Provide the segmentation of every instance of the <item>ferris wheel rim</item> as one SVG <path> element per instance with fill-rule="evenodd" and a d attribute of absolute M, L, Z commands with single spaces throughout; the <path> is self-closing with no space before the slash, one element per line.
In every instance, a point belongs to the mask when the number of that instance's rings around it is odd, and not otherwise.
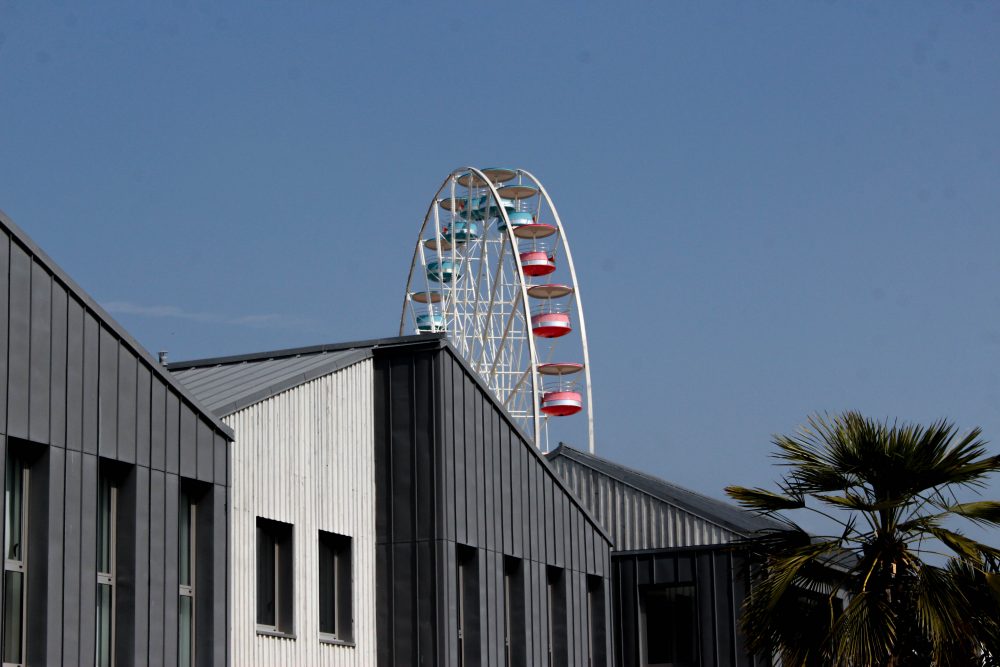
<path fill-rule="evenodd" d="M 521 260 L 517 238 L 521 238 L 512 222 L 500 192 L 512 184 L 502 186 L 481 169 L 465 165 L 451 171 L 435 192 L 422 222 L 410 264 L 400 321 L 400 335 L 404 335 L 408 310 L 414 326 L 418 326 L 412 302 L 420 302 L 428 307 L 426 316 L 434 323 L 447 312 L 454 312 L 450 337 L 446 322 L 444 332 L 455 346 L 459 335 L 456 297 L 458 281 L 462 279 L 460 271 L 468 269 L 473 259 L 461 257 L 457 252 L 460 242 L 448 243 L 449 237 L 442 235 L 441 212 L 450 212 L 449 232 L 463 207 L 457 205 L 461 198 L 470 203 L 474 197 L 481 197 L 486 206 L 483 219 L 482 234 L 485 240 L 489 219 L 496 218 L 501 226 L 502 251 L 509 251 L 516 273 L 518 294 L 516 306 L 512 306 L 509 319 L 518 311 L 526 328 L 523 338 L 527 346 L 528 367 L 508 394 L 504 406 L 514 397 L 521 384 L 530 376 L 530 420 L 536 446 L 541 447 L 541 432 L 543 421 L 547 432 L 547 415 L 543 416 L 541 406 L 543 389 L 540 380 L 540 359 L 531 326 L 530 298 L 528 278 Z M 540 213 L 543 202 L 550 211 L 555 224 L 542 223 L 553 231 L 565 254 L 577 315 L 583 357 L 582 368 L 585 376 L 586 392 L 588 450 L 594 453 L 593 405 L 590 372 L 589 350 L 578 281 L 566 235 L 557 208 L 542 183 L 531 173 L 523 169 L 503 170 L 491 167 L 490 172 L 503 171 L 534 192 L 526 200 L 537 196 L 536 215 Z M 437 287 L 429 284 L 427 250 L 437 261 Z M 482 354 L 486 354 L 486 337 L 493 306 L 491 294 L 483 335 Z M 418 299 L 415 295 L 447 292 L 447 286 L 451 287 L 450 296 L 442 299 Z M 419 262 L 423 269 L 423 288 L 414 288 L 414 274 Z M 476 309 L 470 326 L 476 327 L 475 319 L 479 316 L 479 279 L 476 279 Z M 433 215 L 434 248 L 424 239 Z M 492 360 L 494 369 L 504 344 L 506 329 Z M 480 278 L 486 259 L 483 249 L 478 259 Z M 475 346 L 475 341 L 469 341 L 463 324 L 463 346 Z M 475 225 L 471 212 L 468 217 L 462 217 L 470 227 Z M 456 193 L 456 185 L 467 188 L 464 196 Z M 502 270 L 503 255 L 498 258 L 497 273 Z M 485 195 L 473 195 L 475 190 L 486 190 Z M 445 264 L 449 263 L 451 274 L 445 275 Z M 441 197 L 450 184 L 450 196 Z M 523 184 L 522 177 L 532 182 L 533 186 Z M 497 213 L 493 216 L 491 203 L 496 205 Z M 436 315 L 435 306 L 440 303 L 440 315 Z M 489 378 L 485 378 L 487 386 L 491 386 Z M 463 176 L 468 185 L 460 183 Z"/>

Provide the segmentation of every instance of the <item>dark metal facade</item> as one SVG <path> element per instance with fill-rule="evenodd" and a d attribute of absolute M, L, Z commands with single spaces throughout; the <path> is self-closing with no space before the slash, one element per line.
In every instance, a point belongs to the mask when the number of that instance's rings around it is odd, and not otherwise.
<path fill-rule="evenodd" d="M 182 485 L 197 494 L 196 636 L 198 665 L 227 664 L 227 450 L 232 434 L 221 422 L 200 410 L 191 397 L 118 325 L 5 216 L 0 216 L 0 469 L 11 453 L 29 462 L 26 665 L 91 665 L 95 662 L 96 616 L 97 491 L 99 470 L 113 468 L 120 477 L 116 578 L 116 665 L 177 665 L 178 569 L 178 501 Z"/>
<path fill-rule="evenodd" d="M 745 550 L 735 549 L 728 544 L 781 524 L 731 505 L 593 455 L 562 445 L 546 456 L 555 469 L 615 541 L 612 554 L 614 589 L 613 603 L 615 664 L 623 667 L 646 664 L 640 657 L 640 644 L 664 630 L 647 626 L 643 616 L 644 598 L 653 587 L 692 588 L 697 608 L 696 624 L 689 626 L 686 619 L 675 619 L 667 624 L 682 627 L 696 634 L 696 665 L 764 665 L 746 653 L 738 628 L 738 620 L 749 585 Z"/>
<path fill-rule="evenodd" d="M 615 664 L 623 666 L 642 665 L 641 657 L 643 597 L 646 592 L 661 587 L 693 586 L 695 595 L 693 627 L 695 632 L 696 664 L 705 667 L 745 667 L 769 664 L 748 654 L 739 627 L 738 614 L 740 605 L 749 590 L 750 579 L 749 565 L 746 556 L 726 546 L 631 552 L 617 552 L 612 555 L 613 589 L 615 616 L 614 648 Z M 653 628 L 652 632 L 663 632 L 664 628 Z"/>
<path fill-rule="evenodd" d="M 423 342 L 375 347 L 375 389 L 377 616 L 381 665 L 504 665 L 507 650 L 514 665 L 547 665 L 552 648 L 554 664 L 580 666 L 610 664 L 610 541 L 541 456 L 512 423 L 463 361 L 438 337 Z M 478 617 L 465 622 L 464 642 L 472 647 L 459 656 L 459 618 L 462 613 L 457 570 L 470 564 L 474 567 Z M 514 563 L 521 573 L 511 618 L 505 612 L 505 563 Z M 555 628 L 549 630 L 551 603 Z"/>

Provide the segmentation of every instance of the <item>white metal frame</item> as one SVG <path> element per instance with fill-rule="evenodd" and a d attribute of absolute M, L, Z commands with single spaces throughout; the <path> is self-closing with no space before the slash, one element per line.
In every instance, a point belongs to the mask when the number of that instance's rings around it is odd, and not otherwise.
<path fill-rule="evenodd" d="M 107 572 L 97 569 L 96 582 L 98 586 L 108 586 L 110 590 L 110 608 L 109 612 L 110 626 L 109 650 L 110 654 L 109 664 L 113 667 L 116 663 L 116 630 L 117 587 L 116 583 L 117 567 L 117 553 L 118 498 L 119 494 L 118 486 L 113 479 L 99 476 L 99 486 L 108 483 L 110 494 L 109 502 L 108 549 L 109 568 Z M 99 617 L 96 624 L 97 634 L 95 645 L 95 664 L 100 664 L 100 633 L 101 627 Z M 99 498 L 98 507 L 98 521 L 103 521 L 102 510 Z M 99 544 L 99 549 L 104 546 Z"/>
<path fill-rule="evenodd" d="M 448 175 L 436 192 L 425 214 L 411 261 L 400 321 L 400 335 L 407 333 L 407 322 L 415 332 L 417 315 L 426 312 L 434 323 L 438 314 L 443 316 L 442 330 L 521 426 L 531 432 L 539 449 L 547 446 L 548 418 L 539 410 L 543 389 L 538 370 L 541 359 L 531 324 L 528 284 L 520 258 L 521 249 L 496 186 L 481 169 L 463 166 Z M 557 210 L 544 186 L 529 171 L 513 169 L 517 182 L 527 182 L 537 189 L 533 215 L 537 218 L 547 209 L 553 220 L 538 220 L 557 229 L 551 252 L 563 251 L 573 293 L 573 308 L 585 374 L 588 450 L 594 452 L 593 402 L 588 346 L 579 285 L 567 237 Z M 434 240 L 442 239 L 442 209 L 438 202 L 451 200 L 446 222 L 451 231 L 457 221 L 473 222 L 471 214 L 462 219 L 454 210 L 458 201 L 470 202 L 480 197 L 486 197 L 487 215 L 479 223 L 479 239 L 461 244 L 452 242 L 447 250 L 438 243 L 432 248 L 424 245 L 430 231 Z M 452 277 L 449 282 L 431 282 L 426 266 L 435 260 L 439 267 L 451 261 Z M 463 194 L 456 192 L 457 178 L 471 174 L 482 182 L 480 186 L 467 188 Z M 439 303 L 417 304 L 411 296 L 420 291 L 442 295 Z M 558 339 L 547 339 L 550 355 Z M 494 205 L 498 211 L 492 217 L 488 213 Z"/>
<path fill-rule="evenodd" d="M 188 568 L 189 584 L 178 584 L 178 598 L 185 597 L 190 599 L 191 610 L 190 623 L 190 646 L 189 665 L 195 665 L 197 656 L 196 650 L 197 640 L 196 636 L 197 628 L 196 578 L 197 574 L 197 562 L 196 558 L 197 548 L 196 540 L 197 532 L 197 505 L 189 492 L 181 491 L 180 498 L 183 512 L 183 505 L 187 504 L 189 516 L 187 528 L 188 532 L 188 554 L 184 555 L 188 560 Z M 179 634 L 178 635 L 178 652 L 180 651 Z"/>
<path fill-rule="evenodd" d="M 21 517 L 20 522 L 21 556 L 20 560 L 7 558 L 7 545 L 4 543 L 4 572 L 9 571 L 19 572 L 21 576 L 21 613 L 20 662 L 15 663 L 3 662 L 3 667 L 20 667 L 26 664 L 26 637 L 28 590 L 28 550 L 29 542 L 28 538 L 29 530 L 29 487 L 30 479 L 29 466 L 14 457 L 8 457 L 6 465 L 10 466 L 16 464 L 21 466 Z M 5 541 L 9 540 L 10 526 L 4 531 Z M 0 626 L 5 619 L 0 618 Z"/>

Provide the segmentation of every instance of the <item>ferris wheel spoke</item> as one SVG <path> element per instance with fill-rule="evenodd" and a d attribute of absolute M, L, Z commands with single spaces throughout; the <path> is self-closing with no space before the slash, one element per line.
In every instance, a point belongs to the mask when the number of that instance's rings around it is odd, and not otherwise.
<path fill-rule="evenodd" d="M 543 185 L 528 171 L 464 167 L 449 174 L 439 188 L 425 216 L 411 262 L 400 322 L 400 334 L 404 333 L 407 316 L 418 331 L 444 331 L 459 354 L 464 355 L 517 425 L 532 434 L 539 449 L 547 449 L 549 430 L 562 420 L 551 421 L 551 415 L 567 415 L 586 407 L 589 444 L 593 452 L 593 418 L 587 341 L 577 276 L 561 219 Z M 561 368 L 572 366 L 576 356 L 583 356 L 577 370 L 585 370 L 586 403 L 578 399 L 577 409 L 566 412 L 553 394 L 565 388 Z M 532 276 L 546 275 L 558 270 L 569 271 L 569 280 L 529 285 L 525 271 Z M 536 254 L 545 251 L 549 263 L 540 263 Z M 570 296 L 571 303 L 545 301 Z M 575 349 L 577 354 L 566 356 L 567 346 Z M 555 236 L 541 245 L 536 239 Z"/>

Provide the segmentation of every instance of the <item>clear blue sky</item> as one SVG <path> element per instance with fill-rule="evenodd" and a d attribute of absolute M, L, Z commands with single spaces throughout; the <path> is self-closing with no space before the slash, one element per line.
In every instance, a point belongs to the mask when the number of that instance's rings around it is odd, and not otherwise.
<path fill-rule="evenodd" d="M 173 360 L 395 334 L 410 255 L 427 202 L 449 169 L 465 164 L 522 166 L 540 176 L 560 208 L 577 262 L 590 335 L 599 453 L 716 496 L 727 483 L 766 484 L 778 474 L 767 459 L 771 433 L 791 431 L 811 412 L 848 409 L 920 422 L 946 416 L 1000 443 L 1000 6 L 993 2 L 472 3 L 386 2 L 56 2 L 0 0 L 0 206 L 151 350 L 168 349 Z"/>

